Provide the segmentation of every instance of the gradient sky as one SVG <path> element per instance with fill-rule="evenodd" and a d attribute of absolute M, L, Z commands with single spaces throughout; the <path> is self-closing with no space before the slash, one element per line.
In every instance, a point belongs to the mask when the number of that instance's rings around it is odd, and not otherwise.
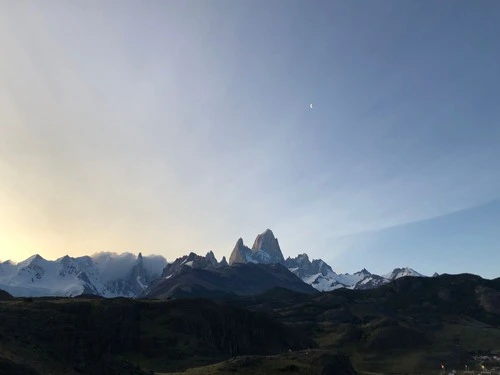
<path fill-rule="evenodd" d="M 212 248 L 218 257 L 229 254 L 239 236 L 251 244 L 257 233 L 271 227 L 279 239 L 285 256 L 305 252 L 328 261 L 336 271 L 353 272 L 365 267 L 374 272 L 387 272 L 397 266 L 410 266 L 421 272 L 475 272 L 487 277 L 500 277 L 500 203 L 500 47 L 500 4 L 497 0 L 383 1 L 230 0 L 164 1 L 59 1 L 0 1 L 0 259 L 21 260 L 36 252 L 51 260 L 64 254 L 79 255 L 101 251 L 126 251 L 162 254 L 171 260 L 192 250 L 203 254 Z"/>

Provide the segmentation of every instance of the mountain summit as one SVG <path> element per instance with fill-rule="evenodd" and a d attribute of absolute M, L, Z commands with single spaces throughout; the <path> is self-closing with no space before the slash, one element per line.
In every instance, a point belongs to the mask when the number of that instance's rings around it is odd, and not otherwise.
<path fill-rule="evenodd" d="M 242 237 L 238 240 L 229 258 L 229 265 L 231 266 L 237 263 L 249 263 L 272 264 L 285 264 L 285 260 L 281 251 L 278 240 L 270 229 L 266 229 L 265 231 L 257 236 L 251 249 L 244 245 Z"/>
<path fill-rule="evenodd" d="M 275 263 L 284 264 L 284 258 L 279 245 L 278 240 L 270 229 L 266 229 L 265 231 L 257 236 L 252 247 L 252 251 L 254 252 L 265 251 L 269 256 L 269 262 Z"/>

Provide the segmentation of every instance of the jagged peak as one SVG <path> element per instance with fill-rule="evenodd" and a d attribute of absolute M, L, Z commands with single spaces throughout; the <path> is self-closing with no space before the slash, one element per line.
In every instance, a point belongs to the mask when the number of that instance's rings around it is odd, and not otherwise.
<path fill-rule="evenodd" d="M 387 274 L 382 276 L 384 277 L 391 280 L 401 277 L 406 276 L 414 276 L 421 277 L 425 276 L 421 274 L 413 269 L 409 267 L 398 267 L 394 269 L 394 270 Z"/>
<path fill-rule="evenodd" d="M 60 264 L 65 265 L 67 265 L 73 263 L 74 259 L 68 255 L 66 255 L 61 258 L 57 260 Z"/>
<path fill-rule="evenodd" d="M 257 235 L 257 236 L 252 247 L 253 250 L 262 250 L 261 246 L 265 243 L 277 241 L 277 238 L 275 237 L 273 231 L 268 228 L 263 232 Z"/>
<path fill-rule="evenodd" d="M 281 251 L 278 240 L 270 229 L 266 229 L 265 231 L 257 236 L 252 247 L 252 252 L 256 253 L 260 251 L 263 251 L 269 255 L 271 261 L 268 263 L 279 263 L 283 264 L 285 260 Z"/>
<path fill-rule="evenodd" d="M 355 273 L 357 275 L 371 275 L 371 273 L 365 268 L 363 268 L 363 269 Z"/>
<path fill-rule="evenodd" d="M 36 254 L 19 263 L 19 265 L 23 267 L 25 266 L 29 266 L 30 264 L 42 261 L 45 261 L 45 259 L 41 256 L 38 254 Z"/>
<path fill-rule="evenodd" d="M 298 254 L 297 256 L 293 258 L 289 256 L 286 259 L 286 261 L 303 261 L 310 262 L 309 256 L 305 253 L 301 253 L 303 254 Z M 314 262 L 314 259 L 313 260 Z"/>
<path fill-rule="evenodd" d="M 237 241 L 233 249 L 229 258 L 229 265 L 233 265 L 235 263 L 244 263 L 248 262 L 246 254 L 250 253 L 252 251 L 247 247 L 245 246 L 242 238 L 240 237 Z"/>
<path fill-rule="evenodd" d="M 56 262 L 57 262 L 64 265 L 65 264 L 69 264 L 73 262 L 74 260 L 74 258 L 73 258 L 68 255 L 64 255 L 64 256 L 56 260 Z"/>
<path fill-rule="evenodd" d="M 213 252 L 214 251 L 210 251 L 206 254 L 205 258 L 209 261 L 214 264 L 216 264 L 218 263 L 216 258 Z"/>

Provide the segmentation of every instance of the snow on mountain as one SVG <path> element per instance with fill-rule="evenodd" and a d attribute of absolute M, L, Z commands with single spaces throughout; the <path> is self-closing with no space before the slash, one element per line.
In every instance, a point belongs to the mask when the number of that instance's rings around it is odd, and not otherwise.
<path fill-rule="evenodd" d="M 383 275 L 383 277 L 390 280 L 394 280 L 402 277 L 409 276 L 417 277 L 421 277 L 425 276 L 412 269 L 407 267 L 403 268 L 395 268 L 392 272 L 385 275 Z"/>
<path fill-rule="evenodd" d="M 303 253 L 294 258 L 288 257 L 285 261 L 285 265 L 291 272 L 295 274 L 305 282 L 311 285 L 316 289 L 320 291 L 327 291 L 336 289 L 347 286 L 339 280 L 341 275 L 337 275 L 330 266 L 320 259 L 313 259 L 311 262 L 307 254 Z"/>
<path fill-rule="evenodd" d="M 285 260 L 282 253 L 278 240 L 270 229 L 266 229 L 265 231 L 257 236 L 252 247 L 252 252 L 263 260 L 260 264 L 264 262 L 269 263 L 284 264 Z"/>
<path fill-rule="evenodd" d="M 367 277 L 361 274 L 357 273 L 352 274 L 344 273 L 346 274 L 341 274 L 337 275 L 337 278 L 336 278 L 338 282 L 352 288 L 353 287 Z"/>
<path fill-rule="evenodd" d="M 341 288 L 346 288 L 353 289 L 364 284 L 371 285 L 370 280 L 375 279 L 373 275 L 365 269 L 353 274 L 337 274 L 327 263 L 320 259 L 314 259 L 310 262 L 308 255 L 304 253 L 299 255 L 295 258 L 288 258 L 284 261 L 289 270 L 301 278 L 305 282 L 311 285 L 319 291 L 328 291 Z"/>
<path fill-rule="evenodd" d="M 278 240 L 270 229 L 266 229 L 265 231 L 257 236 L 251 249 L 244 245 L 243 239 L 239 238 L 229 258 L 229 265 L 232 265 L 236 263 L 251 263 L 274 264 L 284 264 L 285 262 L 284 258 L 279 245 Z"/>
<path fill-rule="evenodd" d="M 289 270 L 300 278 L 306 283 L 311 285 L 319 291 L 328 291 L 340 288 L 359 289 L 364 289 L 377 287 L 397 278 L 405 276 L 424 276 L 409 268 L 396 269 L 392 272 L 383 276 L 372 274 L 364 268 L 360 271 L 353 274 L 338 274 L 325 262 L 321 259 L 314 259 L 311 261 L 306 253 L 300 254 L 294 258 L 289 257 L 285 260 L 283 257 L 279 244 L 272 231 L 268 229 L 257 236 L 251 249 L 244 245 L 242 238 L 239 238 L 231 254 L 229 261 L 229 265 L 233 265 L 237 263 L 259 263 L 270 264 L 275 263 L 284 264 Z"/>
<path fill-rule="evenodd" d="M 83 294 L 94 294 L 106 297 L 115 297 L 119 296 L 136 297 L 160 274 L 167 261 L 163 257 L 153 256 L 143 257 L 141 253 L 137 257 L 132 254 L 99 253 L 92 256 L 85 256 L 76 258 L 65 256 L 54 261 L 46 260 L 37 254 L 17 264 L 9 261 L 0 263 L 0 287 L 15 296 L 73 296 Z"/>
<path fill-rule="evenodd" d="M 219 263 L 211 250 L 204 256 L 200 256 L 193 252 L 189 254 L 176 259 L 175 261 L 166 265 L 161 273 L 161 279 L 166 279 L 172 276 L 180 273 L 184 267 L 196 268 L 201 269 L 213 270 L 217 268 L 227 266 L 227 262 L 225 262 L 225 258 Z"/>
<path fill-rule="evenodd" d="M 357 283 L 354 285 L 353 289 L 370 289 L 378 287 L 387 283 L 391 281 L 381 276 L 373 274 L 370 274 L 365 277 Z"/>
<path fill-rule="evenodd" d="M 359 289 L 373 288 L 387 283 L 393 279 L 409 275 L 422 276 L 417 272 L 408 268 L 395 270 L 387 276 L 375 275 L 364 269 L 353 274 L 338 274 L 325 262 L 321 259 L 310 260 L 307 254 L 303 253 L 294 258 L 288 257 L 285 261 L 278 240 L 270 229 L 266 229 L 263 233 L 257 235 L 252 248 L 247 247 L 241 237 L 237 241 L 229 259 L 230 266 L 240 263 L 273 264 L 283 264 L 293 273 L 305 282 L 320 291 L 328 291 L 340 288 Z M 209 252 L 206 257 L 201 257 L 193 253 L 177 260 L 163 271 L 163 277 L 167 277 L 178 272 L 183 262 L 188 262 L 196 268 L 210 268 L 215 264 L 213 253 Z"/>
<path fill-rule="evenodd" d="M 68 257 L 62 258 L 56 261 L 48 261 L 37 254 L 17 264 L 10 262 L 6 262 L 2 263 L 2 269 L 5 271 L 0 273 L 0 288 L 7 291 L 15 296 L 49 296 L 81 294 L 84 290 L 85 282 L 82 282 L 81 268 L 77 261 Z"/>
<path fill-rule="evenodd" d="M 425 277 L 425 276 L 409 268 L 401 269 L 396 269 L 387 275 L 381 276 L 371 273 L 364 269 L 353 274 L 338 274 L 333 271 L 325 272 L 318 272 L 314 273 L 314 269 L 311 270 L 306 263 L 302 263 L 302 267 L 292 267 L 288 269 L 301 278 L 305 282 L 311 285 L 319 291 L 329 291 L 340 288 L 357 289 L 369 289 L 378 287 L 398 278 L 407 276 L 420 277 Z M 287 260 L 288 264 L 291 264 L 288 259 Z M 331 269 L 327 264 L 322 262 Z"/>

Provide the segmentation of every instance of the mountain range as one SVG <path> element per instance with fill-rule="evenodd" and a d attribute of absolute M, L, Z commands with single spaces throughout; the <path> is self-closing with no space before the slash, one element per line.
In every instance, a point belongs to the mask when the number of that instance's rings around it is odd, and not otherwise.
<path fill-rule="evenodd" d="M 7 261 L 0 264 L 0 288 L 18 297 L 57 296 L 74 296 L 84 294 L 92 294 L 107 297 L 136 297 L 141 295 L 151 282 L 159 277 L 166 264 L 165 258 L 158 256 L 144 256 L 140 253 L 136 256 L 132 254 L 99 253 L 92 256 L 75 257 L 65 256 L 53 261 L 46 260 L 37 254 L 17 264 Z"/>
<path fill-rule="evenodd" d="M 178 259 L 173 263 L 168 265 L 165 269 L 162 277 L 153 282 L 143 295 L 152 298 L 178 298 L 183 297 L 224 298 L 238 296 L 253 295 L 263 293 L 272 288 L 281 287 L 294 291 L 309 294 L 317 293 L 316 289 L 305 283 L 281 264 L 275 263 L 268 264 L 250 263 L 236 263 L 231 266 L 211 261 L 208 253 L 206 257 L 199 256 L 193 253 Z"/>
<path fill-rule="evenodd" d="M 75 257 L 65 256 L 54 261 L 46 260 L 39 255 L 35 255 L 18 264 L 8 261 L 0 263 L 0 288 L 16 296 L 74 296 L 84 294 L 91 294 L 106 297 L 139 297 L 166 298 L 184 296 L 193 296 L 248 295 L 261 293 L 273 288 L 282 287 L 309 294 L 342 288 L 353 289 L 370 289 L 386 284 L 393 280 L 406 276 L 424 276 L 410 268 L 397 268 L 385 275 L 372 274 L 364 268 L 352 274 L 339 274 L 333 271 L 332 267 L 320 259 L 310 260 L 307 254 L 300 254 L 293 258 L 284 258 L 278 240 L 270 229 L 266 230 L 257 236 L 251 248 L 245 245 L 242 238 L 238 239 L 228 261 L 223 257 L 219 263 L 211 250 L 204 257 L 192 252 L 169 263 L 162 256 L 136 256 L 132 254 L 99 253 L 91 256 Z"/>
<path fill-rule="evenodd" d="M 363 268 L 362 270 L 353 274 L 336 274 L 328 264 L 321 259 L 316 259 L 310 260 L 307 254 L 301 254 L 293 258 L 289 257 L 284 259 L 278 240 L 270 229 L 266 229 L 263 233 L 259 234 L 255 240 L 251 249 L 245 246 L 242 238 L 238 239 L 229 259 L 229 265 L 232 266 L 237 263 L 242 263 L 281 264 L 305 282 L 319 291 L 329 291 L 340 288 L 359 289 L 367 289 L 376 287 L 387 283 L 395 279 L 406 276 L 413 276 L 422 277 L 423 275 L 408 267 L 395 269 L 391 272 L 385 275 L 379 275 L 373 274 Z"/>

